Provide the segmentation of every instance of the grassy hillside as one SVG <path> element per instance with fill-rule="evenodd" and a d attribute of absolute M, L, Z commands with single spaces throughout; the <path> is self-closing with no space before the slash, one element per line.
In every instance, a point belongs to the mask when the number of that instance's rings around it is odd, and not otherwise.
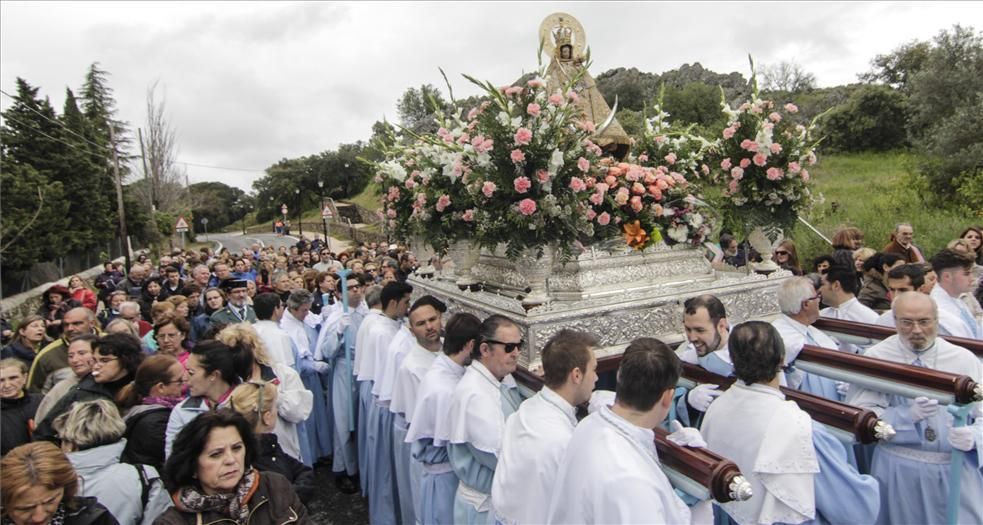
<path fill-rule="evenodd" d="M 823 195 L 825 201 L 816 207 L 806 220 L 830 238 L 838 225 L 845 224 L 859 227 L 865 234 L 865 245 L 879 251 L 888 241 L 890 233 L 897 222 L 911 222 L 915 231 L 915 242 L 927 256 L 941 249 L 971 223 L 971 219 L 957 213 L 925 205 L 910 173 L 911 156 L 903 152 L 869 153 L 821 156 L 818 164 L 811 169 L 815 191 Z M 800 223 L 791 234 L 797 245 L 803 267 L 812 257 L 829 252 L 828 244 Z"/>
<path fill-rule="evenodd" d="M 381 209 L 381 193 L 378 184 L 371 180 L 363 192 L 349 200 L 350 202 L 371 210 L 377 210 Z"/>

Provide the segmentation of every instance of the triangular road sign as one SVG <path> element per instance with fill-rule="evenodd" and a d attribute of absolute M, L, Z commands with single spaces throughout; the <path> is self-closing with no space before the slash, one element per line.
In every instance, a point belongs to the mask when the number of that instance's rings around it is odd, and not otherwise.
<path fill-rule="evenodd" d="M 179 216 L 175 226 L 175 230 L 180 231 L 185 231 L 189 230 L 189 226 L 187 222 L 183 216 Z"/>

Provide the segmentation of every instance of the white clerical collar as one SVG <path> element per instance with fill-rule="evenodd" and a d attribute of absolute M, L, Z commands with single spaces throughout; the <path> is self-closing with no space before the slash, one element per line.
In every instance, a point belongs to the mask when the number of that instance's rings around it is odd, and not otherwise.
<path fill-rule="evenodd" d="M 540 390 L 540 394 L 546 402 L 560 410 L 569 420 L 572 427 L 577 425 L 576 412 L 576 408 L 568 402 L 564 398 L 548 387 L 545 386 Z"/>
<path fill-rule="evenodd" d="M 750 385 L 746 384 L 743 380 L 738 379 L 735 383 L 735 385 L 758 393 L 761 393 L 777 397 L 782 400 L 786 399 L 785 395 L 780 390 L 758 383 L 754 383 Z"/>
<path fill-rule="evenodd" d="M 851 308 L 854 304 L 859 302 L 855 296 L 850 299 L 842 303 L 837 307 L 834 308 L 841 312 L 845 312 Z"/>
<path fill-rule="evenodd" d="M 497 388 L 503 384 L 510 388 L 515 388 L 516 384 L 514 379 L 511 374 L 507 375 L 500 381 L 478 360 L 473 360 L 470 366 L 484 378 Z"/>
<path fill-rule="evenodd" d="M 458 376 L 462 375 L 465 371 L 465 367 L 457 363 L 447 355 L 441 352 L 437 359 L 443 363 L 450 370 L 454 372 Z"/>
<path fill-rule="evenodd" d="M 616 413 L 608 406 L 602 406 L 600 410 L 596 413 L 608 423 L 616 428 L 617 430 L 639 446 L 647 453 L 658 463 L 658 454 L 654 443 L 655 435 L 653 430 L 640 427 L 628 421 Z"/>

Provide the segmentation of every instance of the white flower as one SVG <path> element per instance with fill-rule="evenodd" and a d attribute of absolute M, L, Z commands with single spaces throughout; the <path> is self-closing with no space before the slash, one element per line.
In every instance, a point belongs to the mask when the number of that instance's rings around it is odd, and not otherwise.
<path fill-rule="evenodd" d="M 503 111 L 500 111 L 497 116 L 497 120 L 501 125 L 506 126 L 510 126 L 511 120 L 509 114 Z"/>
<path fill-rule="evenodd" d="M 397 162 L 393 160 L 380 163 L 380 169 L 389 177 L 399 182 L 403 182 L 407 175 L 406 170 Z"/>
<path fill-rule="evenodd" d="M 679 225 L 668 228 L 667 233 L 669 237 L 677 242 L 681 243 L 686 242 L 688 233 L 688 228 L 684 225 Z"/>
<path fill-rule="evenodd" d="M 697 213 L 691 213 L 689 216 L 689 222 L 694 228 L 698 228 L 703 225 L 704 219 L 701 214 Z"/>
<path fill-rule="evenodd" d="M 511 119 L 511 128 L 514 130 L 518 130 L 518 128 L 522 126 L 523 117 L 521 116 L 517 116 Z"/>
<path fill-rule="evenodd" d="M 564 163 L 564 159 L 563 154 L 559 149 L 554 149 L 549 164 L 549 173 L 555 174 Z"/>

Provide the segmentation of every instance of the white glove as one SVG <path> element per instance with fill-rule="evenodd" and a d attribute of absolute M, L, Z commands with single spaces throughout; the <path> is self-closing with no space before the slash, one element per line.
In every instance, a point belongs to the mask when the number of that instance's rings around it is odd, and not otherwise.
<path fill-rule="evenodd" d="M 678 445 L 694 448 L 706 448 L 707 444 L 698 430 L 690 427 L 684 427 L 679 421 L 673 420 L 670 424 L 670 429 L 672 433 L 667 436 L 668 440 Z"/>
<path fill-rule="evenodd" d="M 699 384 L 687 393 L 687 403 L 694 409 L 701 412 L 705 412 L 716 397 L 720 396 L 723 392 L 716 389 L 720 388 L 715 384 Z"/>
<path fill-rule="evenodd" d="M 934 399 L 929 399 L 926 397 L 921 396 L 915 398 L 913 403 L 909 408 L 912 421 L 916 423 L 927 418 L 934 416 L 939 411 L 938 401 Z"/>
<path fill-rule="evenodd" d="M 836 389 L 837 393 L 841 396 L 846 396 L 850 389 L 850 383 L 837 381 L 836 384 Z"/>
<path fill-rule="evenodd" d="M 967 452 L 973 449 L 975 445 L 975 434 L 972 426 L 964 426 L 962 427 L 954 427 L 949 429 L 948 440 L 949 444 L 955 449 Z"/>
<path fill-rule="evenodd" d="M 330 368 L 329 362 L 314 360 L 313 365 L 316 372 L 320 374 L 326 373 Z"/>
<path fill-rule="evenodd" d="M 352 317 L 350 312 L 346 313 L 343 313 L 339 321 L 337 330 L 338 334 L 343 334 L 346 330 L 346 329 L 352 325 Z"/>

